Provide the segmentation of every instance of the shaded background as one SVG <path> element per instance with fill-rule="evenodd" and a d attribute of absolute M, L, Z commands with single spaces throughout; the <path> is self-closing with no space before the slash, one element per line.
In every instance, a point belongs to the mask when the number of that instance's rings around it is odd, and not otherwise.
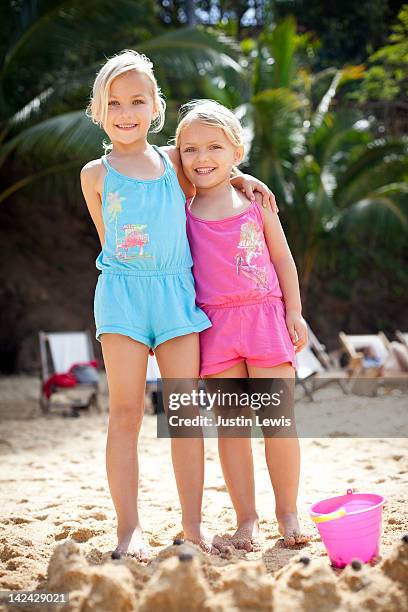
<path fill-rule="evenodd" d="M 280 216 L 299 270 L 304 314 L 316 334 L 331 349 L 337 347 L 337 332 L 370 333 L 382 330 L 392 337 L 396 327 L 408 332 L 407 124 L 408 6 L 392 0 L 330 1 L 230 1 L 70 0 L 14 0 L 0 5 L 0 144 L 0 373 L 33 372 L 39 368 L 38 330 L 59 331 L 93 328 L 93 296 L 97 275 L 94 263 L 101 246 L 79 189 L 79 170 L 84 163 L 102 154 L 103 133 L 83 115 L 95 74 L 107 56 L 129 47 L 145 53 L 154 61 L 156 77 L 168 100 L 166 127 L 151 141 L 163 145 L 173 136 L 178 106 L 193 97 L 211 97 L 236 110 L 245 128 L 248 152 L 243 168 L 267 183 L 277 196 Z"/>

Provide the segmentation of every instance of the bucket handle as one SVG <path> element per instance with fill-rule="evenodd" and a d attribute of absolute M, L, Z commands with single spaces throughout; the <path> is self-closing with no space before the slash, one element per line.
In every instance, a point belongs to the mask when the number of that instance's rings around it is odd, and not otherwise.
<path fill-rule="evenodd" d="M 318 516 L 311 516 L 311 520 L 316 523 L 319 523 L 326 522 L 340 518 L 346 515 L 346 511 L 344 507 L 341 508 L 331 513 Z"/>

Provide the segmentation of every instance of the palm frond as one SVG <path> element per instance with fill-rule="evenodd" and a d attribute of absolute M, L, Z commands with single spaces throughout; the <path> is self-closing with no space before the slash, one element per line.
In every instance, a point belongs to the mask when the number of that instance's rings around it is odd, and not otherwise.
<path fill-rule="evenodd" d="M 337 71 L 332 80 L 329 88 L 321 100 L 313 117 L 311 122 L 313 127 L 316 128 L 320 127 L 323 120 L 329 109 L 331 103 L 333 99 L 336 94 L 342 75 L 342 71 Z"/>
<path fill-rule="evenodd" d="M 42 178 L 53 175 L 61 175 L 64 173 L 76 168 L 80 165 L 80 159 L 66 163 L 53 165 L 44 169 L 25 176 L 2 191 L 0 191 L 0 204 L 18 191 L 32 185 L 36 181 Z"/>
<path fill-rule="evenodd" d="M 272 79 L 267 87 L 282 88 L 287 88 L 291 86 L 295 71 L 295 53 L 298 44 L 296 32 L 296 24 L 294 18 L 290 16 L 282 21 L 275 27 L 271 33 L 265 36 L 265 41 L 273 60 L 271 63 L 272 69 Z"/>
<path fill-rule="evenodd" d="M 172 79 L 176 80 L 194 78 L 219 79 L 220 89 L 226 88 L 227 82 L 229 89 L 237 91 L 241 96 L 247 87 L 246 73 L 238 61 L 236 45 L 225 36 L 221 36 L 210 30 L 206 31 L 201 28 L 183 28 L 134 45 L 136 49 L 148 55 L 155 65 L 155 71 L 160 83 L 166 83 Z"/>
<path fill-rule="evenodd" d="M 18 111 L 10 118 L 9 123 L 9 127 L 20 124 L 25 123 L 28 121 L 32 121 L 41 111 L 44 105 L 50 98 L 55 91 L 54 88 L 49 87 L 31 100 L 22 108 Z"/>
<path fill-rule="evenodd" d="M 59 161 L 63 162 L 72 159 L 89 159 L 100 151 L 103 137 L 103 132 L 86 117 L 83 111 L 74 111 L 48 119 L 24 130 L 12 139 L 0 147 L 0 165 L 12 152 L 22 159 L 32 159 L 34 154 L 45 165 Z"/>
<path fill-rule="evenodd" d="M 408 158 L 406 154 L 406 145 L 402 142 L 396 142 L 374 141 L 364 150 L 359 157 L 351 162 L 341 178 L 335 196 L 338 206 L 344 208 L 363 197 L 368 192 L 402 180 L 408 169 Z"/>
<path fill-rule="evenodd" d="M 300 124 L 299 118 L 296 111 L 299 107 L 300 103 L 298 96 L 292 91 L 282 88 L 277 88 L 263 91 L 252 98 L 251 102 L 254 108 L 254 113 L 256 125 L 256 133 L 258 140 L 258 145 L 267 150 L 270 157 L 285 160 L 289 158 L 293 147 L 295 143 L 295 128 L 298 128 Z"/>
<path fill-rule="evenodd" d="M 332 79 L 329 87 L 323 96 L 312 118 L 311 123 L 314 128 L 320 127 L 324 118 L 328 112 L 331 104 L 336 95 L 339 88 L 350 81 L 362 79 L 364 75 L 364 66 L 347 66 L 335 72 Z"/>
<path fill-rule="evenodd" d="M 357 125 L 355 113 L 349 112 L 327 113 L 319 130 L 308 132 L 307 137 L 308 149 L 321 168 L 321 173 L 330 173 L 336 178 L 343 180 L 344 173 L 348 170 L 350 163 L 360 156 L 366 149 L 371 139 L 369 131 L 371 125 L 367 122 L 361 125 Z"/>
<path fill-rule="evenodd" d="M 90 31 L 99 32 L 98 37 L 113 41 L 120 32 L 123 41 L 123 34 L 130 32 L 132 28 L 136 30 L 140 22 L 148 24 L 149 18 L 154 19 L 151 4 L 145 0 L 134 1 L 130 0 L 116 0 L 112 2 L 108 0 L 37 0 L 37 2 L 24 2 L 25 14 L 30 15 L 21 22 L 19 30 L 15 34 L 2 63 L 1 76 L 3 78 L 10 73 L 14 66 L 30 59 L 31 66 L 39 59 L 46 57 L 54 64 L 58 61 L 58 57 L 75 39 L 77 53 L 82 49 L 93 48 L 93 42 L 89 35 Z M 46 49 L 53 49 L 53 54 L 46 53 Z"/>
<path fill-rule="evenodd" d="M 199 57 L 201 56 L 203 63 L 208 59 L 217 59 L 217 65 L 231 68 L 237 72 L 242 72 L 242 68 L 237 60 L 238 56 L 236 43 L 227 37 L 218 34 L 214 31 L 210 30 L 205 30 L 200 27 L 189 28 L 180 29 L 158 36 L 143 43 L 143 49 L 146 54 L 163 56 L 169 53 L 186 49 L 192 52 L 196 51 Z"/>
<path fill-rule="evenodd" d="M 357 201 L 342 212 L 338 225 L 347 230 L 352 228 L 354 234 L 360 230 L 367 229 L 374 234 L 385 231 L 386 226 L 391 226 L 394 231 L 398 229 L 406 232 L 408 228 L 408 220 L 407 216 L 402 209 L 392 198 L 380 193 L 373 192 L 368 194 L 362 199 Z"/>

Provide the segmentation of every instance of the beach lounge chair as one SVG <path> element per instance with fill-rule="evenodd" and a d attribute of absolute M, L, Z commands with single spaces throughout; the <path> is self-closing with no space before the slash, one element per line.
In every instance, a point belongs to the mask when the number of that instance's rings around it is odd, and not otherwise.
<path fill-rule="evenodd" d="M 161 377 L 160 371 L 158 366 L 157 361 L 155 356 L 149 355 L 148 358 L 147 371 L 146 378 L 146 382 L 150 384 L 157 384 L 157 379 Z"/>
<path fill-rule="evenodd" d="M 341 343 L 346 352 L 349 359 L 347 369 L 351 378 L 355 378 L 359 376 L 365 375 L 379 376 L 382 369 L 381 366 L 377 366 L 366 367 L 364 364 L 364 355 L 362 351 L 367 348 L 372 348 L 382 365 L 387 360 L 390 350 L 390 342 L 382 331 L 377 334 L 350 335 L 340 332 L 339 337 Z"/>
<path fill-rule="evenodd" d="M 318 373 L 324 371 L 323 366 L 312 351 L 309 344 L 304 347 L 304 349 L 296 354 L 296 378 L 303 388 L 306 396 L 311 400 L 313 400 L 313 393 L 315 390 L 315 378 Z"/>
<path fill-rule="evenodd" d="M 57 404 L 54 400 L 55 396 L 67 389 L 77 387 L 85 392 L 85 401 L 77 400 L 71 407 L 73 411 L 78 408 L 89 408 L 92 404 L 99 411 L 98 395 L 99 391 L 99 375 L 97 369 L 98 364 L 95 358 L 91 338 L 89 331 L 71 332 L 49 332 L 39 331 L 39 337 L 41 364 L 41 384 L 40 407 L 43 412 L 48 413 L 52 407 L 52 403 Z"/>
<path fill-rule="evenodd" d="M 391 388 L 397 386 L 401 383 L 405 386 L 408 379 L 408 372 L 401 371 L 392 352 L 392 346 L 386 335 L 382 332 L 375 334 L 351 335 L 340 332 L 339 339 L 349 358 L 349 362 L 347 366 L 348 374 L 351 379 L 361 379 L 360 381 L 356 380 L 352 390 L 357 393 L 359 387 L 369 389 L 371 394 L 374 396 L 380 386 Z M 378 359 L 378 364 L 365 360 L 363 351 L 369 347 Z M 396 364 L 395 368 L 392 364 Z"/>
<path fill-rule="evenodd" d="M 341 369 L 334 356 L 327 353 L 325 345 L 320 342 L 308 324 L 308 342 L 304 349 L 296 354 L 296 378 L 303 388 L 307 397 L 313 401 L 313 394 L 316 390 L 333 382 L 339 385 L 343 392 L 347 394 L 347 388 L 345 382 L 346 375 L 345 371 Z"/>
<path fill-rule="evenodd" d="M 404 346 L 408 347 L 408 333 L 404 333 L 398 330 L 394 333 L 397 338 Z"/>
<path fill-rule="evenodd" d="M 147 401 L 145 405 L 145 410 L 154 414 L 156 414 L 160 408 L 161 404 L 159 395 L 161 392 L 158 388 L 157 380 L 161 378 L 161 374 L 157 362 L 155 355 L 151 355 L 149 354 L 148 358 L 146 380 L 146 391 Z M 147 409 L 151 407 L 151 409 Z"/>

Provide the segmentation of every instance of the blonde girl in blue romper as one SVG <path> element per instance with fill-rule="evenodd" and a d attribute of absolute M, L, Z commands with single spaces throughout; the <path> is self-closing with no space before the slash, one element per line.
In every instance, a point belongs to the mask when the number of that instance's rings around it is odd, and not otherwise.
<path fill-rule="evenodd" d="M 199 346 L 198 333 L 212 325 L 205 313 L 196 306 L 190 250 L 186 235 L 185 194 L 190 195 L 195 190 L 182 173 L 177 149 L 152 147 L 147 140 L 148 131 L 160 131 L 164 122 L 165 104 L 148 58 L 133 51 L 125 51 L 108 60 L 97 74 L 88 111 L 93 121 L 103 127 L 112 144 L 108 154 L 87 164 L 81 171 L 81 187 L 103 249 L 95 262 L 101 273 L 96 287 L 94 307 L 97 339 L 101 342 L 109 389 L 109 420 L 106 453 L 108 483 L 117 515 L 117 551 L 146 561 L 150 556 L 143 540 L 138 511 L 138 462 L 137 443 L 143 415 L 148 350 L 154 349 L 163 378 L 199 378 Z M 199 544 L 205 550 L 215 554 L 224 547 L 222 539 L 208 533 L 202 526 L 201 517 L 204 471 L 204 441 L 198 438 L 172 439 L 172 458 L 181 505 L 184 537 Z M 231 180 L 250 196 L 255 188 L 267 198 L 274 198 L 263 184 L 242 175 Z"/>

